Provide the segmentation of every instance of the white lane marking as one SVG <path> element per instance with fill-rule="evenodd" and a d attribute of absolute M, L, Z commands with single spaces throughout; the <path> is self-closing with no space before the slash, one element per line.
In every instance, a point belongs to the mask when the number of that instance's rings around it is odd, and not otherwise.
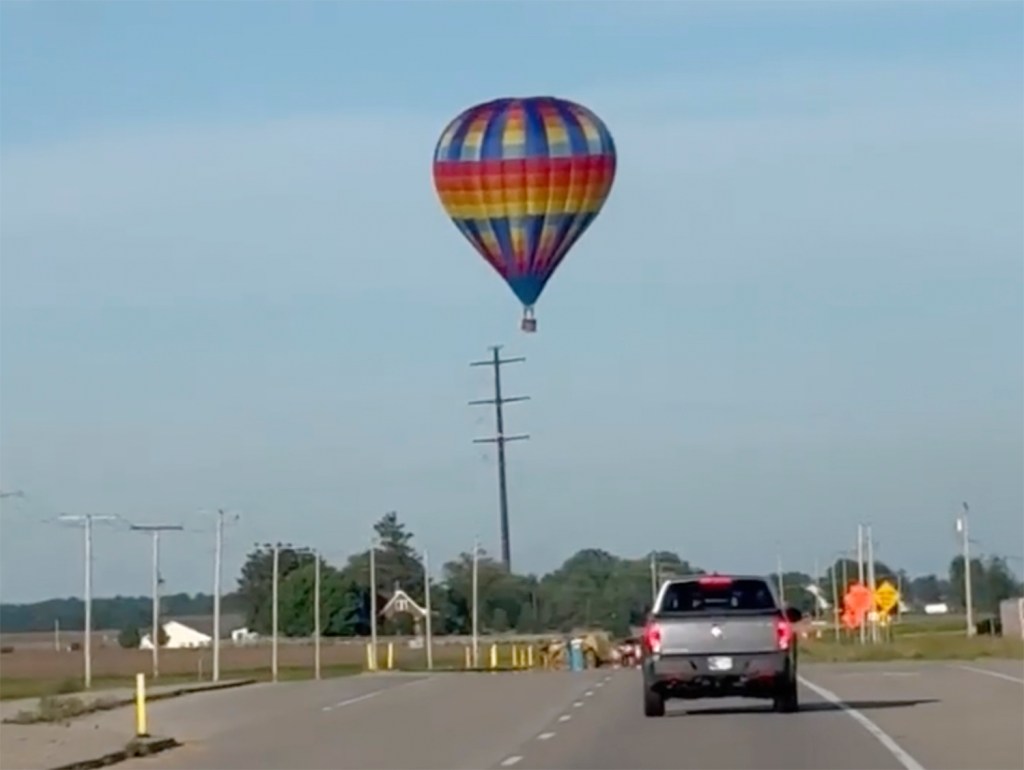
<path fill-rule="evenodd" d="M 591 690 L 589 690 L 584 693 L 584 697 L 592 697 L 595 693 Z"/>
<path fill-rule="evenodd" d="M 350 698 L 323 708 L 324 711 L 329 711 L 336 708 L 341 708 L 361 702 L 380 695 L 385 690 L 379 690 Z"/>
<path fill-rule="evenodd" d="M 584 705 L 582 701 L 577 701 L 572 704 L 574 708 L 579 708 L 583 706 Z"/>
<path fill-rule="evenodd" d="M 600 681 L 596 683 L 595 687 L 599 688 L 603 687 L 605 682 L 604 681 Z"/>
<path fill-rule="evenodd" d="M 566 722 L 571 720 L 571 715 L 566 714 L 562 715 L 558 718 L 559 723 L 560 722 Z"/>
<path fill-rule="evenodd" d="M 1010 675 L 977 667 L 965 665 L 956 666 L 963 670 L 993 677 L 1019 684 L 1024 684 L 1024 678 L 1020 678 Z"/>
<path fill-rule="evenodd" d="M 548 740 L 556 735 L 554 732 L 546 732 L 538 735 L 536 739 L 543 741 Z"/>
<path fill-rule="evenodd" d="M 843 701 L 839 696 L 827 689 L 811 682 L 802 676 L 798 676 L 799 680 L 803 685 L 842 710 L 849 716 L 857 722 L 889 751 L 906 770 L 924 770 L 924 767 L 905 750 L 890 736 L 876 724 L 863 714 Z"/>
<path fill-rule="evenodd" d="M 518 755 L 514 755 L 507 758 L 501 762 L 501 767 L 510 767 L 516 764 L 521 761 L 523 757 Z"/>

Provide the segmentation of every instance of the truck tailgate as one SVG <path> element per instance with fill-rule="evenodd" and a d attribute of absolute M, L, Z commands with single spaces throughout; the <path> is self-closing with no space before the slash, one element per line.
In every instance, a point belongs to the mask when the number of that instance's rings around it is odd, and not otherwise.
<path fill-rule="evenodd" d="M 776 616 L 767 614 L 739 615 L 731 614 L 690 616 L 685 619 L 670 616 L 654 617 L 661 631 L 661 655 L 701 655 L 763 653 L 777 650 Z"/>

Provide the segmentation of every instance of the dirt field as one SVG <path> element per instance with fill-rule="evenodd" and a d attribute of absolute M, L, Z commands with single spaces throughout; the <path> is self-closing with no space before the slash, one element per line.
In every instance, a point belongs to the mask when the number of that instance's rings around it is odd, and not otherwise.
<path fill-rule="evenodd" d="M 81 680 L 83 673 L 83 655 L 81 651 L 60 651 L 35 647 L 21 647 L 0 656 L 0 696 L 15 697 L 14 691 L 56 689 L 72 680 Z M 150 674 L 152 662 L 152 651 L 97 645 L 93 650 L 92 669 L 94 680 L 127 679 L 140 672 Z M 159 656 L 161 676 L 169 678 L 204 680 L 210 678 L 213 652 L 208 649 L 176 650 L 162 649 Z M 221 649 L 221 676 L 240 675 L 255 676 L 270 672 L 271 648 L 269 644 L 238 646 L 226 644 Z M 335 642 L 331 640 L 321 646 L 321 664 L 324 669 L 337 674 L 346 669 L 360 669 L 365 665 L 366 645 L 364 641 Z M 311 644 L 282 643 L 279 647 L 279 668 L 287 675 L 288 670 L 312 670 L 314 649 Z M 466 647 L 461 640 L 439 640 L 434 643 L 434 663 L 440 667 L 458 667 L 463 665 Z M 403 639 L 394 642 L 394 665 L 398 668 L 417 668 L 426 666 L 424 649 L 410 649 Z M 498 647 L 501 664 L 509 664 L 511 657 L 510 645 L 502 644 Z M 385 664 L 388 637 L 381 637 L 378 658 L 381 665 Z M 489 643 L 482 640 L 481 651 L 485 656 L 489 651 Z M 25 686 L 30 682 L 34 683 L 32 689 Z"/>

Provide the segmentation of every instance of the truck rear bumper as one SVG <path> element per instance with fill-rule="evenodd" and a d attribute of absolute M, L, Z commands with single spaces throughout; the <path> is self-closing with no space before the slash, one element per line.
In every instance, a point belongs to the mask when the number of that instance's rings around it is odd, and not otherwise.
<path fill-rule="evenodd" d="M 771 698 L 778 689 L 793 680 L 793 669 L 789 654 L 785 652 L 731 655 L 725 656 L 695 655 L 649 656 L 642 663 L 644 685 L 668 698 L 697 698 L 737 696 Z"/>

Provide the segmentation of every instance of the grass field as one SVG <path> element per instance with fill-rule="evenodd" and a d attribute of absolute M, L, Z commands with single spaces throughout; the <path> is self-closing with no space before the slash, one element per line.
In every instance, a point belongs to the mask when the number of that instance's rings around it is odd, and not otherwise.
<path fill-rule="evenodd" d="M 0 700 L 72 693 L 81 690 L 83 672 L 83 652 L 33 648 L 21 648 L 0 656 Z M 99 647 L 94 649 L 92 662 L 93 690 L 133 686 L 135 673 L 151 673 L 152 659 L 151 651 L 122 649 L 118 647 Z M 210 680 L 213 654 L 209 649 L 161 650 L 159 657 L 161 675 L 151 683 L 157 685 Z M 225 645 L 221 651 L 221 677 L 266 679 L 270 677 L 271 649 L 270 645 L 240 646 Z M 363 642 L 323 643 L 321 650 L 321 667 L 323 676 L 336 676 L 354 673 L 365 668 L 366 646 Z M 314 650 L 311 644 L 280 644 L 278 657 L 279 679 L 298 679 L 311 677 L 313 669 Z M 438 639 L 434 646 L 434 665 L 439 668 L 461 667 L 464 663 L 465 645 L 447 644 Z M 394 643 L 394 668 L 419 669 L 426 666 L 425 651 Z M 384 665 L 388 640 L 382 636 L 377 660 Z M 501 662 L 507 665 L 511 655 L 508 644 L 499 647 Z"/>

